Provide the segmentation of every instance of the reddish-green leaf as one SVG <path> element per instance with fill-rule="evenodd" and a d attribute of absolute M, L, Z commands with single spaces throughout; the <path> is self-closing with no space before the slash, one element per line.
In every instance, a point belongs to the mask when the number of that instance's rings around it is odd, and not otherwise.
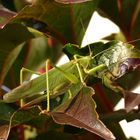
<path fill-rule="evenodd" d="M 140 105 L 140 94 L 138 94 L 128 91 L 126 91 L 125 94 L 125 108 L 127 112 L 131 111 L 131 110 L 135 108 L 133 107 Z"/>
<path fill-rule="evenodd" d="M 55 37 L 62 43 L 64 44 L 68 42 L 81 44 L 84 34 L 84 30 L 81 23 L 82 21 L 85 27 L 86 28 L 95 9 L 97 5 L 99 0 L 93 1 L 89 1 L 84 3 L 67 5 L 61 4 L 54 1 L 46 0 L 47 1 L 41 0 L 37 0 L 34 4 L 26 7 L 18 13 L 18 15 L 12 20 L 15 22 L 25 22 L 29 21 L 32 22 L 32 20 L 37 22 L 36 23 L 39 25 L 39 24 L 43 25 L 43 32 L 50 34 Z"/>
<path fill-rule="evenodd" d="M 30 33 L 26 27 L 22 25 L 18 24 L 8 24 L 10 25 L 6 25 L 3 29 L 0 30 L 0 41 L 1 45 L 0 50 L 0 84 L 2 84 L 7 73 L 10 68 L 16 59 L 20 52 L 23 46 L 24 45 L 20 43 L 24 43 L 23 42 L 30 39 L 34 37 L 34 35 Z M 20 33 L 20 37 L 19 35 Z"/>
<path fill-rule="evenodd" d="M 126 40 L 131 40 L 139 38 L 140 34 L 140 30 L 139 26 L 140 20 L 140 1 L 138 0 L 118 0 L 114 1 L 110 0 L 106 1 L 106 3 L 104 3 L 104 0 L 101 0 L 100 3 L 99 8 L 103 11 L 101 12 L 105 14 L 103 15 L 108 17 L 106 18 L 108 18 L 118 25 L 125 36 Z"/>
<path fill-rule="evenodd" d="M 115 138 L 109 129 L 107 129 L 105 125 L 100 121 L 95 109 L 96 107 L 96 105 L 93 99 L 92 98 L 93 93 L 94 95 L 94 91 L 92 88 L 88 87 L 83 87 L 77 96 L 73 99 L 67 102 L 66 102 L 55 109 L 51 114 L 55 122 L 62 124 L 66 124 L 85 129 L 102 137 L 107 140 L 111 140 L 115 139 Z"/>

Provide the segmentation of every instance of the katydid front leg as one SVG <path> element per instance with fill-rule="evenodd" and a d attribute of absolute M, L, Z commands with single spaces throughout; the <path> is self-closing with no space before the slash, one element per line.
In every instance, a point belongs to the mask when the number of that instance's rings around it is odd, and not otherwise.
<path fill-rule="evenodd" d="M 95 76 L 98 75 L 99 72 L 104 70 L 107 69 L 106 65 L 102 64 L 98 66 L 97 66 L 94 68 L 88 70 L 85 68 L 84 70 L 86 74 L 87 72 L 87 74 Z"/>

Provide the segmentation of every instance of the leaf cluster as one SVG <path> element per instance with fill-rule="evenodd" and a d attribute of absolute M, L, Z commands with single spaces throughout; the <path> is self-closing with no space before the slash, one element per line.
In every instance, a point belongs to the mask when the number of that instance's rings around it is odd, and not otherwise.
<path fill-rule="evenodd" d="M 9 139 L 21 139 L 19 135 L 24 132 L 31 133 L 33 127 L 36 131 L 33 140 L 56 139 L 70 139 L 89 140 L 94 139 L 99 140 L 104 139 L 111 140 L 115 138 L 122 140 L 128 140 L 118 122 L 124 119 L 128 121 L 132 121 L 136 119 L 140 119 L 140 115 L 139 108 L 134 110 L 134 107 L 140 105 L 140 95 L 137 93 L 133 93 L 132 90 L 139 85 L 139 78 L 140 50 L 139 52 L 140 41 L 134 41 L 139 39 L 140 33 L 139 22 L 140 24 L 140 4 L 139 0 L 129 1 L 131 0 L 115 1 L 109 0 L 105 2 L 101 0 L 34 0 L 30 1 L 24 0 L 1 0 L 0 3 L 0 138 Z M 75 85 L 69 84 L 63 79 L 61 79 L 61 73 L 57 72 L 57 73 L 52 72 L 51 82 L 55 91 L 61 89 L 61 94 L 55 96 L 50 99 L 51 107 L 51 112 L 43 114 L 41 112 L 45 109 L 47 104 L 44 100 L 45 97 L 37 93 L 25 99 L 25 102 L 29 102 L 23 107 L 20 107 L 19 100 L 17 102 L 7 103 L 2 99 L 20 85 L 20 71 L 22 67 L 24 67 L 34 71 L 44 72 L 45 63 L 48 58 L 55 66 L 59 59 L 64 53 L 68 56 L 70 61 L 65 72 L 65 67 L 62 66 L 62 70 L 63 75 L 68 74 L 74 66 L 69 66 L 73 64 L 74 55 L 85 57 L 88 56 L 92 56 L 92 60 L 88 67 L 89 68 L 97 67 L 101 64 L 106 64 L 106 69 L 100 70 L 92 76 L 88 76 L 85 78 L 86 86 L 81 86 L 81 82 Z M 106 37 L 109 43 L 104 43 L 98 40 L 96 43 L 92 43 L 82 48 L 80 48 L 85 32 L 92 16 L 92 14 L 96 11 L 102 16 L 107 18 L 115 23 L 120 29 L 120 33 Z M 25 72 L 23 79 L 25 84 L 21 91 L 12 97 L 15 99 L 21 99 L 24 91 L 32 85 L 25 82 L 31 80 L 30 79 L 31 75 Z M 125 106 L 123 110 L 114 111 L 114 108 L 121 98 L 125 98 Z M 75 69 L 71 72 L 78 77 L 78 73 Z M 38 89 L 39 87 L 40 82 L 36 82 L 35 88 Z M 71 92 L 71 99 L 69 93 L 68 88 Z M 40 91 L 47 92 L 43 89 L 40 89 Z M 27 133 L 22 139 L 25 139 Z M 55 85 L 59 83 L 59 87 Z M 28 89 L 26 93 L 28 94 Z"/>

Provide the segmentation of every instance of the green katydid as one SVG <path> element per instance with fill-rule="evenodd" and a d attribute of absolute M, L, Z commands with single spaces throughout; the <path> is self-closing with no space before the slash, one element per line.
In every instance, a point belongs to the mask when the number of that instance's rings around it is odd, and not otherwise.
<path fill-rule="evenodd" d="M 87 76 L 93 75 L 91 76 L 102 78 L 104 84 L 108 87 L 116 91 L 124 90 L 122 88 L 118 86 L 112 85 L 112 81 L 117 77 L 118 77 L 122 76 L 120 66 L 123 62 L 129 58 L 139 58 L 140 54 L 138 50 L 135 50 L 131 44 L 128 44 L 116 41 L 115 41 L 105 44 L 101 43 L 97 43 L 98 46 L 101 46 L 102 50 L 101 52 L 96 51 L 98 48 L 94 44 L 92 50 L 93 51 L 95 50 L 96 54 L 89 55 L 85 56 L 79 56 L 79 58 L 74 59 L 67 63 L 63 65 L 59 68 L 55 67 L 50 71 L 48 73 L 49 80 L 50 96 L 52 98 L 62 94 L 66 92 L 69 88 L 75 84 L 81 83 L 82 78 L 83 80 L 81 86 L 82 86 L 84 81 L 89 77 Z M 44 74 L 39 76 L 39 77 L 28 82 L 23 84 L 10 92 L 6 94 L 5 94 L 3 98 L 5 102 L 14 102 L 20 99 L 25 98 L 29 96 L 32 96 L 46 90 L 46 74 Z M 78 55 L 84 54 L 85 51 L 85 55 L 86 54 L 88 47 L 87 47 L 80 51 L 75 51 L 74 53 L 79 53 Z M 39 100 L 44 100 L 46 97 L 46 95 L 42 95 Z M 94 61 L 99 61 L 94 65 L 93 66 Z M 107 57 L 108 53 L 110 53 L 108 59 Z M 77 66 L 78 63 L 78 68 Z"/>
<path fill-rule="evenodd" d="M 84 69 L 89 68 L 91 64 L 90 65 L 92 58 L 91 56 L 86 56 L 84 57 L 80 56 L 80 57 L 65 64 L 61 66 L 60 67 L 60 68 L 55 67 L 51 70 L 50 70 L 48 74 L 49 80 L 50 97 L 52 97 L 52 98 L 62 94 L 70 88 L 73 84 L 78 84 L 80 81 L 81 83 L 80 79 L 79 72 L 77 68 L 77 64 L 81 65 L 80 66 L 80 72 L 84 78 L 84 81 L 88 75 L 84 71 Z M 46 74 L 44 74 L 26 83 L 24 83 L 15 89 L 14 89 L 9 93 L 5 94 L 3 98 L 5 102 L 9 102 L 8 103 L 17 101 L 18 100 L 30 96 L 40 93 L 38 92 L 46 91 Z M 96 70 L 101 68 L 105 68 L 106 66 L 102 64 L 102 65 L 99 66 L 95 68 Z M 94 72 L 94 67 L 93 70 Z M 15 97 L 16 94 L 16 99 Z M 18 94 L 19 93 L 21 94 Z"/>
<path fill-rule="evenodd" d="M 125 90 L 121 87 L 117 85 L 111 84 L 114 82 L 115 78 L 122 76 L 126 71 L 121 70 L 122 66 L 121 64 L 126 64 L 126 60 L 131 59 L 140 59 L 140 51 L 135 49 L 132 45 L 118 41 L 114 41 L 106 44 L 100 43 L 95 43 L 93 48 L 90 48 L 91 52 L 90 54 L 86 54 L 87 50 L 89 50 L 89 46 L 81 49 L 67 48 L 70 49 L 74 49 L 73 53 L 75 54 L 69 54 L 69 56 L 74 59 L 73 60 L 59 67 L 54 67 L 52 70 L 48 71 L 44 74 L 26 83 L 24 83 L 10 92 L 4 95 L 3 100 L 8 103 L 18 101 L 16 100 L 22 99 L 36 95 L 40 96 L 36 99 L 28 103 L 31 104 L 36 102 L 40 102 L 47 99 L 48 104 L 47 111 L 51 110 L 50 109 L 49 104 L 49 98 L 53 98 L 65 93 L 68 91 L 71 92 L 72 87 L 76 87 L 75 90 L 75 94 L 79 93 L 79 91 L 85 87 L 84 90 L 85 91 L 87 90 L 91 92 L 91 91 L 86 85 L 88 78 L 92 76 L 93 78 L 96 77 L 101 78 L 104 84 L 116 92 L 120 91 L 124 93 Z M 46 91 L 47 88 L 47 94 L 45 94 L 41 95 L 40 92 L 45 91 Z M 139 62 L 135 65 L 132 64 L 133 67 L 137 67 L 140 63 Z M 111 134 L 110 138 L 114 139 L 112 135 Z M 100 46 L 101 50 L 96 46 Z M 77 95 L 71 95 L 74 97 Z M 97 115 L 96 118 L 98 119 Z M 101 136 L 103 136 L 102 133 Z M 67 52 L 70 53 L 72 52 Z"/>

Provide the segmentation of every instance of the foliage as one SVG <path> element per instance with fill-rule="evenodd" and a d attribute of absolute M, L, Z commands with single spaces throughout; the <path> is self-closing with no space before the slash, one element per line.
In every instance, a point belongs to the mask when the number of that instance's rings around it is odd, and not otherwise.
<path fill-rule="evenodd" d="M 99 140 L 104 139 L 111 140 L 115 139 L 127 140 L 118 121 L 125 119 L 129 122 L 140 118 L 140 110 L 133 107 L 140 105 L 140 94 L 131 92 L 139 83 L 139 72 L 140 58 L 139 41 L 132 41 L 139 38 L 140 30 L 139 26 L 140 18 L 140 2 L 136 0 L 131 1 L 127 0 L 119 1 L 113 1 L 109 0 L 105 3 L 101 0 L 33 0 L 31 2 L 24 0 L 1 0 L 0 5 L 0 76 L 0 139 L 12 139 L 22 140 L 34 133 L 34 137 L 29 139 L 35 140 L 39 139 L 43 140 L 47 138 L 50 139 L 70 139 L 89 140 L 94 139 Z M 120 36 L 113 36 L 114 41 L 108 40 L 108 43 L 99 42 L 93 43 L 81 48 L 81 43 L 85 32 L 82 26 L 86 29 L 95 10 L 99 12 L 102 16 L 106 17 L 119 26 L 121 33 L 125 39 L 126 43 L 116 40 L 123 40 Z M 22 67 L 35 71 L 41 72 L 40 76 L 30 81 L 30 74 L 25 72 L 21 82 L 20 71 Z M 56 65 L 63 52 L 67 55 L 70 61 L 62 66 L 58 67 Z M 123 110 L 113 111 L 114 108 L 121 98 L 125 98 L 125 106 Z M 47 73 L 49 74 L 43 74 L 45 63 L 48 58 L 50 61 L 48 68 L 55 67 Z M 50 111 L 46 110 L 48 103 L 46 91 L 49 91 L 50 97 Z M 46 81 L 49 80 L 49 88 L 46 89 Z M 31 132 L 34 127 L 35 132 Z M 21 102 L 24 103 L 21 107 Z M 133 45 L 129 44 L 130 41 Z"/>

